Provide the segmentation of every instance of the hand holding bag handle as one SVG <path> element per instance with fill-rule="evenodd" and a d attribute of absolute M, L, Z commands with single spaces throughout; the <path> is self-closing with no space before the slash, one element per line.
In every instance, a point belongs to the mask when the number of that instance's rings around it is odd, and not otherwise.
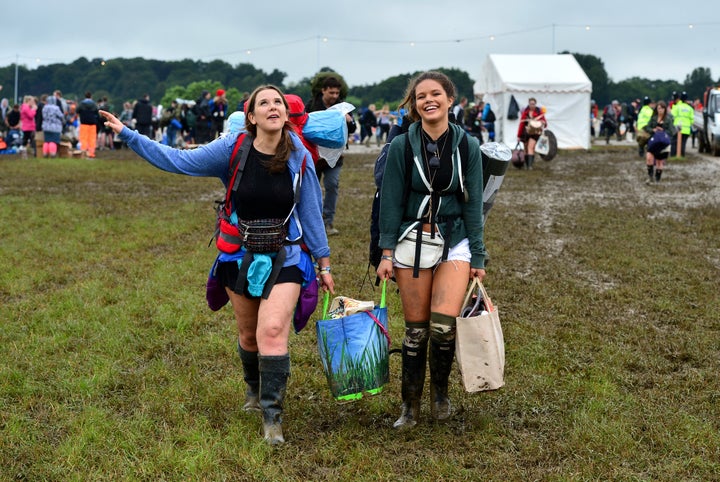
<path fill-rule="evenodd" d="M 378 327 L 388 341 L 388 346 L 391 346 L 391 340 L 389 332 L 382 324 L 379 320 L 370 310 L 366 312 Z M 383 279 L 381 286 L 381 299 L 380 303 L 379 308 L 386 308 L 386 289 L 387 279 Z M 327 315 L 329 306 L 330 299 L 329 297 L 330 293 L 327 291 L 325 291 L 323 302 L 323 313 L 322 318 L 323 320 L 327 319 Z"/>
<path fill-rule="evenodd" d="M 490 312 L 494 311 L 494 307 L 490 298 L 484 286 L 478 277 L 474 277 L 472 282 L 470 282 L 464 301 L 462 305 L 463 309 L 468 306 L 474 291 L 477 288 L 482 300 L 485 302 L 486 311 Z M 473 314 L 468 316 L 472 316 L 475 314 L 473 311 Z"/>

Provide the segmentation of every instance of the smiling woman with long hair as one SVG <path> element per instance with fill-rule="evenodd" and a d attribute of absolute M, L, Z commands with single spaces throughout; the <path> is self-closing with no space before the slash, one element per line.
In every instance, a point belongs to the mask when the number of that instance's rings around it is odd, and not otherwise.
<path fill-rule="evenodd" d="M 224 136 L 194 150 L 179 150 L 153 141 L 129 129 L 110 113 L 101 111 L 107 125 L 139 155 L 160 169 L 185 175 L 219 177 L 226 189 L 232 187 L 229 197 L 233 209 L 228 221 L 238 232 L 240 224 L 250 226 L 269 219 L 286 219 L 276 235 L 281 246 L 277 252 L 267 254 L 250 247 L 251 235 L 249 228 L 239 235 L 243 248 L 232 252 L 225 250 L 219 254 L 213 270 L 224 287 L 233 309 L 238 329 L 238 350 L 242 363 L 247 389 L 244 410 L 262 411 L 265 440 L 274 445 L 284 442 L 281 421 L 285 389 L 290 371 L 288 342 L 292 317 L 303 283 L 314 282 L 318 275 L 323 289 L 334 292 L 334 283 L 330 271 L 329 248 L 322 218 L 322 204 L 321 191 L 310 156 L 288 120 L 288 104 L 282 92 L 276 86 L 268 85 L 256 88 L 246 103 L 246 136 L 243 141 L 247 158 L 237 186 L 230 186 L 229 164 L 239 138 Z M 314 258 L 319 268 L 317 276 L 310 256 Z M 305 245 L 309 253 L 300 246 Z"/>
<path fill-rule="evenodd" d="M 407 107 L 410 120 L 414 121 L 405 133 L 393 138 L 389 148 L 380 201 L 380 242 L 382 257 L 376 273 L 380 279 L 395 277 L 399 288 L 405 321 L 405 336 L 402 347 L 402 406 L 400 418 L 393 424 L 397 428 L 408 428 L 416 425 L 420 412 L 420 402 L 424 384 L 429 343 L 431 407 L 433 417 L 438 420 L 448 419 L 452 414 L 448 391 L 448 379 L 455 352 L 455 319 L 460 313 L 468 281 L 475 277 L 484 279 L 486 254 L 483 237 L 482 163 L 478 139 L 467 135 L 461 127 L 449 122 L 449 110 L 456 96 L 454 85 L 446 75 L 432 71 L 421 74 L 410 82 L 407 93 L 400 107 Z M 399 257 L 398 245 L 413 235 L 418 240 L 427 235 L 440 240 L 442 255 L 431 266 L 422 266 L 417 256 Z M 468 159 L 460 160 L 461 142 L 468 142 Z M 406 153 L 414 159 L 407 171 Z M 466 164 L 466 173 L 460 168 Z"/>

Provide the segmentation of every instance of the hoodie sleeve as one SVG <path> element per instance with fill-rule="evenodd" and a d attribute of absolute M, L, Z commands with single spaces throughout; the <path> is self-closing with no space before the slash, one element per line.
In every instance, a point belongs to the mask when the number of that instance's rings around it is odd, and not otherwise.
<path fill-rule="evenodd" d="M 119 135 L 120 139 L 127 142 L 128 146 L 141 157 L 156 167 L 167 172 L 192 176 L 219 177 L 225 186 L 228 182 L 228 170 L 229 162 L 236 140 L 235 136 L 223 136 L 207 144 L 194 149 L 178 149 L 167 146 L 152 140 L 125 126 Z"/>
<path fill-rule="evenodd" d="M 300 188 L 300 201 L 296 207 L 302 230 L 302 236 L 304 241 L 311 253 L 314 259 L 330 256 L 330 250 L 323 221 L 322 212 L 322 194 L 320 186 L 310 154 L 302 147 L 302 151 L 307 156 L 306 169 L 302 177 L 302 182 Z"/>

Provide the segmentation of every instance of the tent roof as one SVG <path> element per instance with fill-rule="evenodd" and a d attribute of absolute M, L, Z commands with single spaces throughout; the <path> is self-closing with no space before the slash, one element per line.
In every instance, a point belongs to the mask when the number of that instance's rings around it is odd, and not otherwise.
<path fill-rule="evenodd" d="M 546 55 L 526 55 L 492 54 L 487 57 L 481 77 L 484 82 L 479 82 L 486 93 L 505 91 L 528 92 L 592 92 L 592 86 L 591 82 L 572 54 Z"/>

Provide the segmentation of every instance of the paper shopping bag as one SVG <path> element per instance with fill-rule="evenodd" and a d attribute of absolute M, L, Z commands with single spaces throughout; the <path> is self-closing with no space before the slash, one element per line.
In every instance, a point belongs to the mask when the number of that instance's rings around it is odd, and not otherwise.
<path fill-rule="evenodd" d="M 462 376 L 463 386 L 468 393 L 498 389 L 504 385 L 504 375 L 505 355 L 503 334 L 497 309 L 493 304 L 481 282 L 476 277 L 470 285 L 464 302 L 461 314 L 457 319 L 456 352 L 456 359 Z"/>

